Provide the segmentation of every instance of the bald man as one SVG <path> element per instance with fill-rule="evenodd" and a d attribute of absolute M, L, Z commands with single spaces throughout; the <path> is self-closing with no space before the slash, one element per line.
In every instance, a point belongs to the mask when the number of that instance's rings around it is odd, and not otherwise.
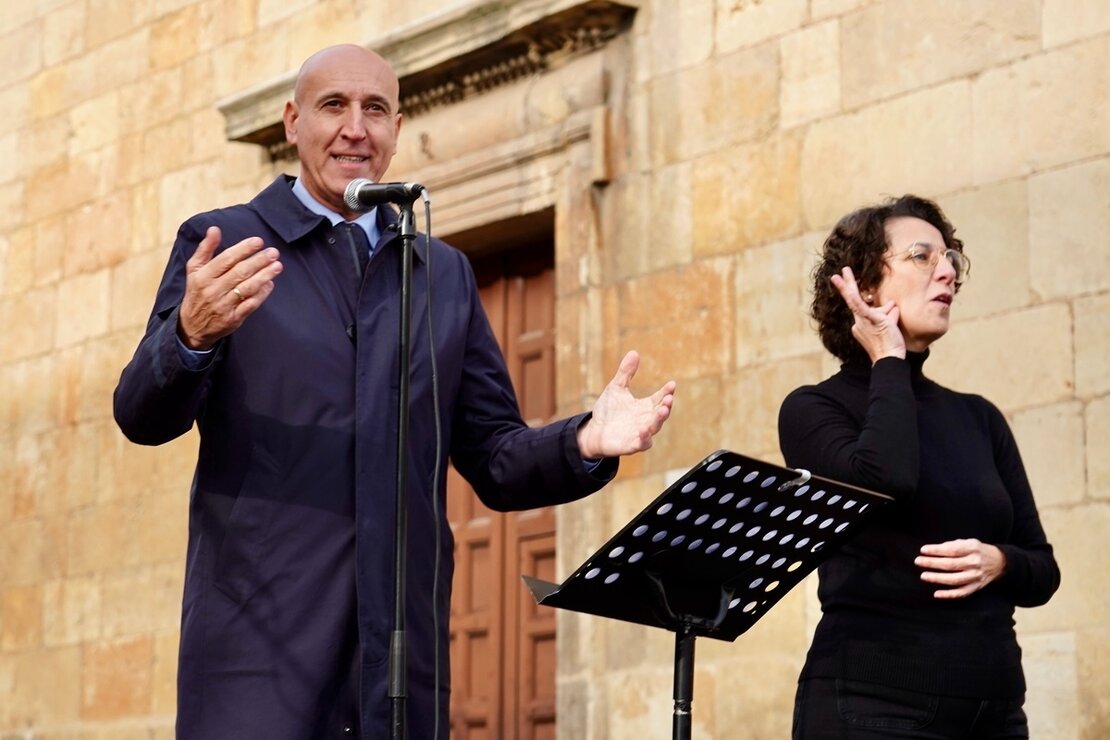
<path fill-rule="evenodd" d="M 141 444 L 162 444 L 198 425 L 201 443 L 191 491 L 178 684 L 177 738 L 215 740 L 388 737 L 387 650 L 391 627 L 400 265 L 396 212 L 386 207 L 354 213 L 343 202 L 344 189 L 354 177 L 381 181 L 395 152 L 401 124 L 397 75 L 380 55 L 354 45 L 323 49 L 304 62 L 283 116 L 287 139 L 298 150 L 300 176 L 280 176 L 250 202 L 193 216 L 180 227 L 142 340 L 115 389 L 115 418 L 127 438 Z M 442 242 L 419 237 L 414 250 L 412 375 L 409 461 L 408 738 L 446 738 L 449 683 L 447 632 L 453 545 L 444 514 L 446 454 L 488 507 L 504 511 L 556 504 L 588 496 L 614 477 L 619 456 L 647 449 L 671 411 L 674 383 L 642 399 L 627 389 L 639 362 L 630 352 L 590 412 L 532 430 L 522 422 L 507 370 L 482 308 L 466 256 Z M 443 449 L 437 451 L 425 312 L 428 270 L 436 293 L 432 312 Z"/>

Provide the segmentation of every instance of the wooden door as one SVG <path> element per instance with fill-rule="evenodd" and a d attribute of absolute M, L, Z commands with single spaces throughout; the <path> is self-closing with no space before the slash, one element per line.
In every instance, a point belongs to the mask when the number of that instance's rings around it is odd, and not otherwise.
<path fill-rule="evenodd" d="M 452 740 L 543 739 L 555 737 L 555 618 L 552 609 L 536 607 L 520 580 L 521 573 L 551 580 L 555 578 L 555 516 L 551 507 L 503 515 L 486 508 L 457 473 L 449 471 L 447 512 L 455 539 L 455 570 L 450 631 L 452 668 L 451 731 Z M 554 413 L 554 275 L 550 243 L 474 261 L 483 303 L 505 357 L 525 421 L 533 426 L 549 421 Z"/>

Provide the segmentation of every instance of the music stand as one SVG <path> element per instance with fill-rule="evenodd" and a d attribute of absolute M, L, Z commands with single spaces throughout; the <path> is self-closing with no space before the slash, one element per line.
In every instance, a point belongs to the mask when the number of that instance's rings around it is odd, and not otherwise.
<path fill-rule="evenodd" d="M 695 637 L 702 636 L 734 642 L 835 548 L 856 533 L 880 505 L 892 499 L 882 494 L 722 450 L 710 455 L 676 481 L 559 585 L 522 576 L 537 603 L 675 631 L 674 717 L 673 739 L 688 740 L 691 732 Z"/>

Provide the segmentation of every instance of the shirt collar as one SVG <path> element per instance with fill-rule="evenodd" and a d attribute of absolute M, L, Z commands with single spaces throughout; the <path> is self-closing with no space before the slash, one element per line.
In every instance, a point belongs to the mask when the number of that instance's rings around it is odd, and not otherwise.
<path fill-rule="evenodd" d="M 292 187 L 292 193 L 307 209 L 316 214 L 327 218 L 333 226 L 346 221 L 343 216 L 331 210 L 319 202 L 310 194 L 300 178 L 297 178 Z M 365 232 L 372 249 L 377 243 L 380 233 L 377 223 L 377 206 L 350 222 L 359 225 Z"/>

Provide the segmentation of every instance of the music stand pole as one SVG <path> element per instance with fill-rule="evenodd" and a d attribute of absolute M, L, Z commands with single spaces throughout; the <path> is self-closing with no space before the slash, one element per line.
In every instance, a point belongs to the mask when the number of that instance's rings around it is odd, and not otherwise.
<path fill-rule="evenodd" d="M 390 639 L 388 693 L 390 700 L 390 736 L 392 740 L 405 740 L 405 708 L 407 696 L 407 648 L 405 604 L 405 588 L 407 576 L 407 491 L 411 338 L 413 247 L 416 236 L 413 202 L 399 203 L 399 229 L 402 251 L 399 374 L 399 387 L 397 417 L 398 435 L 395 507 L 394 591 L 394 624 Z"/>
<path fill-rule="evenodd" d="M 674 712 L 672 736 L 674 740 L 691 740 L 692 708 L 694 673 L 695 634 L 689 624 L 685 624 L 679 629 L 675 631 L 674 686 L 673 690 Z"/>

